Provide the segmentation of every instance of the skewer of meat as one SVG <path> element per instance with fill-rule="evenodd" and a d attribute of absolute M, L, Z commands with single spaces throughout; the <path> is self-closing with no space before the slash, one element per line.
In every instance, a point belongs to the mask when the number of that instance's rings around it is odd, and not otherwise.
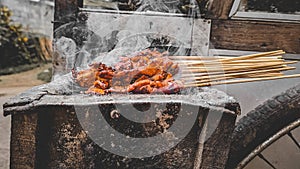
<path fill-rule="evenodd" d="M 167 52 L 161 53 L 155 50 L 145 50 L 137 53 L 133 56 L 120 57 L 120 61 L 111 68 L 102 63 L 95 63 L 91 64 L 89 69 L 77 72 L 73 70 L 73 76 L 80 86 L 88 89 L 86 93 L 92 94 L 125 93 L 144 94 L 159 93 L 170 94 L 179 93 L 183 87 L 198 87 L 216 85 L 268 80 L 300 77 L 300 75 L 291 75 L 285 76 L 282 71 L 290 70 L 295 68 L 286 65 L 296 63 L 295 61 L 287 62 L 281 56 L 285 52 L 281 50 L 241 56 L 242 57 L 223 57 L 217 58 L 209 57 L 187 56 L 168 56 Z M 182 67 L 179 81 L 173 77 L 178 74 L 180 65 Z M 229 80 L 231 79 L 237 79 L 239 80 Z M 240 81 L 238 78 L 243 78 Z"/>

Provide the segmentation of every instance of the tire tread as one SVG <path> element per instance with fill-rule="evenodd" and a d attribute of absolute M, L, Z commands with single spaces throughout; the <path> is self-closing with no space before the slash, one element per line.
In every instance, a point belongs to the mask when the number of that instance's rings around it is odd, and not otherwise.
<path fill-rule="evenodd" d="M 273 98 L 266 101 L 252 110 L 239 120 L 234 131 L 232 135 L 232 143 L 229 155 L 228 163 L 226 168 L 229 169 L 235 168 L 243 159 L 247 155 L 260 144 L 267 139 L 276 133 L 282 128 L 300 117 L 300 84 L 296 86 L 287 90 L 279 95 L 273 97 Z"/>

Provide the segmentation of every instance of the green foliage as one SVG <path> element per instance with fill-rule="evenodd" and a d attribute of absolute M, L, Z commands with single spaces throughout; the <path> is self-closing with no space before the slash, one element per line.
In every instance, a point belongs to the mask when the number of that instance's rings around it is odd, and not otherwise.
<path fill-rule="evenodd" d="M 28 38 L 22 30 L 22 26 L 23 25 L 14 23 L 11 19 L 12 13 L 11 9 L 10 11 L 6 6 L 0 6 L 0 58 L 1 60 L 0 64 L 0 68 L 5 68 L 11 66 L 17 66 L 25 63 L 26 64 L 31 63 L 30 52 L 28 51 L 26 46 L 28 42 Z"/>

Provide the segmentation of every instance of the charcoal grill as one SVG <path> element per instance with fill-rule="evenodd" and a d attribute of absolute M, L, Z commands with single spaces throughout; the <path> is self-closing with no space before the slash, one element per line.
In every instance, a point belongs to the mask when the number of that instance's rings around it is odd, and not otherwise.
<path fill-rule="evenodd" d="M 69 57 L 68 49 L 57 47 L 54 59 L 54 79 L 51 83 L 33 88 L 9 100 L 4 106 L 4 115 L 12 115 L 11 142 L 11 153 L 10 164 L 11 168 L 204 168 L 224 168 L 226 162 L 230 144 L 230 135 L 233 130 L 236 116 L 240 112 L 239 104 L 231 97 L 222 92 L 211 88 L 193 89 L 186 94 L 168 95 L 148 95 L 144 94 L 134 95 L 123 94 L 100 96 L 90 96 L 78 93 L 69 73 L 72 67 L 81 65 L 86 62 L 78 57 L 86 56 L 81 51 L 77 52 L 75 57 Z M 185 50 L 179 51 L 193 55 L 208 54 L 210 21 L 192 18 L 182 15 L 155 13 L 135 13 L 125 12 L 120 14 L 112 11 L 79 9 L 75 8 L 76 3 L 71 3 L 71 7 L 66 5 L 66 1 L 59 1 L 56 7 L 55 36 L 56 43 L 63 38 L 68 38 L 74 41 L 68 41 L 77 49 L 84 48 L 90 52 L 106 52 L 116 47 L 122 37 L 124 42 L 136 34 L 142 34 L 146 31 L 149 41 L 167 38 L 168 43 L 163 44 L 160 42 L 153 47 L 178 52 L 178 46 L 173 44 L 179 42 Z M 165 134 L 153 149 L 151 144 L 144 144 L 140 152 L 146 156 L 134 156 L 132 153 L 136 146 L 126 147 L 128 138 L 150 138 L 161 134 Z M 142 123 L 131 121 L 122 112 L 133 108 L 143 113 L 149 110 L 153 113 L 161 112 L 158 116 L 148 122 Z M 114 139 L 115 135 L 110 132 L 111 128 L 127 137 L 122 140 L 116 140 L 100 144 L 91 133 L 106 133 L 102 137 Z M 104 25 L 117 19 L 119 24 L 109 28 L 111 32 L 102 37 L 96 32 L 100 30 L 94 23 L 96 20 Z M 117 31 L 132 19 L 142 27 L 127 25 L 132 31 L 123 36 Z M 186 128 L 186 126 L 191 126 L 179 143 L 169 138 L 167 134 L 176 135 Z M 64 21 L 59 14 L 63 9 L 73 15 L 75 10 L 76 22 L 70 16 Z M 111 152 L 105 146 L 113 148 L 117 146 L 121 147 L 123 154 Z M 105 44 L 103 48 L 95 50 L 91 47 L 96 45 Z M 174 130 L 169 129 L 180 119 L 182 120 Z M 189 31 L 182 29 L 180 25 L 189 25 Z M 184 32 L 189 36 L 177 37 L 179 32 Z M 166 151 L 150 156 L 154 152 L 160 149 Z M 160 32 L 161 37 L 153 37 L 155 32 Z M 162 29 L 168 25 L 170 29 Z M 176 37 L 174 42 L 171 37 Z M 144 118 L 149 118 L 146 113 Z"/>

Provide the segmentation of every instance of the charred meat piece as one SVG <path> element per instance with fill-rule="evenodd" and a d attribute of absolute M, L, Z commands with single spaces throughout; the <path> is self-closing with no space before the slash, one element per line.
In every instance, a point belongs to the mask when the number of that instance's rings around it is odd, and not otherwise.
<path fill-rule="evenodd" d="M 88 87 L 92 86 L 95 80 L 95 75 L 97 71 L 94 69 L 86 69 L 88 70 L 83 70 L 78 72 L 77 74 L 73 73 L 73 76 L 78 84 L 82 87 L 88 88 Z"/>
<path fill-rule="evenodd" d="M 78 84 L 82 87 L 89 87 L 89 88 L 86 92 L 86 93 L 105 94 L 107 93 L 106 89 L 110 88 L 111 80 L 112 79 L 114 74 L 114 69 L 113 71 L 112 67 L 107 67 L 105 64 L 101 63 L 94 63 L 90 65 L 89 64 L 90 69 L 84 70 L 77 73 L 73 73 L 73 76 Z"/>
<path fill-rule="evenodd" d="M 89 69 L 73 73 L 76 80 L 80 86 L 85 87 L 90 87 L 85 93 L 99 94 L 101 95 L 111 93 L 129 93 L 140 94 L 163 93 L 169 94 L 178 93 L 182 87 L 182 85 L 174 80 L 173 76 L 179 72 L 179 66 L 167 58 L 167 53 L 161 53 L 155 50 L 145 50 L 137 53 L 133 56 L 120 57 L 120 61 L 115 65 L 113 67 L 109 67 L 102 63 L 97 63 L 91 64 Z"/>

